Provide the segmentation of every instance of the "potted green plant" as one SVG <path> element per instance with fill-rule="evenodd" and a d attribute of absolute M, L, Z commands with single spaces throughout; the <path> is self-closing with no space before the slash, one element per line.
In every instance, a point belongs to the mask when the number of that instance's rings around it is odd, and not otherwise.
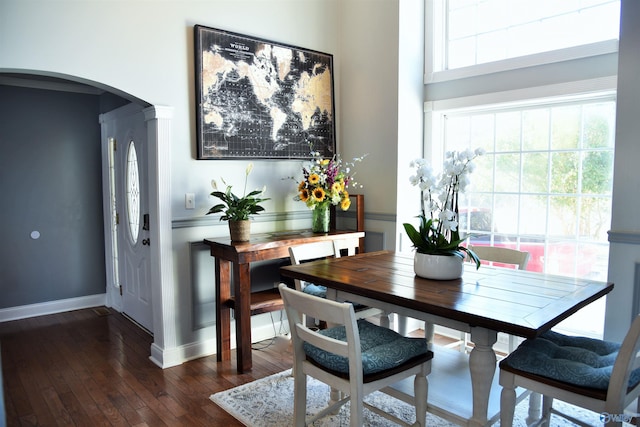
<path fill-rule="evenodd" d="M 458 207 L 459 193 L 464 190 L 468 182 L 468 176 L 474 169 L 473 160 L 484 153 L 482 149 L 472 150 L 447 152 L 441 175 L 435 175 L 425 159 L 414 160 L 410 166 L 416 168 L 416 174 L 410 177 L 412 185 L 419 186 L 421 193 L 421 213 L 418 217 L 420 221 L 418 231 L 412 224 L 404 223 L 404 228 L 416 251 L 414 259 L 414 269 L 418 276 L 434 279 L 453 279 L 461 277 L 464 259 L 468 256 L 479 268 L 480 260 L 473 251 L 462 245 L 466 237 L 462 238 L 458 229 L 459 211 Z M 428 208 L 430 215 L 425 214 Z"/>
<path fill-rule="evenodd" d="M 232 186 L 226 183 L 222 177 L 221 180 L 226 187 L 224 192 L 218 190 L 216 181 L 212 179 L 212 185 L 215 191 L 210 194 L 224 202 L 214 205 L 207 213 L 207 215 L 222 212 L 221 221 L 225 220 L 229 222 L 230 235 L 232 241 L 250 241 L 250 216 L 258 213 L 264 211 L 264 208 L 258 204 L 271 199 L 259 197 L 265 191 L 264 189 L 251 191 L 247 195 L 246 190 L 248 177 L 253 168 L 253 163 L 249 163 L 245 171 L 245 183 L 242 197 L 236 196 L 232 191 Z"/>

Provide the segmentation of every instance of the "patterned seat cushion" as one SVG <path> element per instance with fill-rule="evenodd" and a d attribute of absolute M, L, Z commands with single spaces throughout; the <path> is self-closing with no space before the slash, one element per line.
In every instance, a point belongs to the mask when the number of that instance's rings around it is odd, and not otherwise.
<path fill-rule="evenodd" d="M 312 283 L 306 283 L 306 284 L 303 289 L 303 292 L 311 295 L 323 298 L 326 298 L 327 290 L 326 286 L 316 285 Z"/>
<path fill-rule="evenodd" d="M 578 386 L 603 390 L 607 389 L 617 355 L 621 345 L 617 343 L 583 337 L 576 337 L 566 336 L 549 330 L 538 338 L 525 340 L 517 349 L 501 362 L 501 365 L 506 365 L 518 370 L 538 375 Z M 640 368 L 633 371 L 629 380 L 629 387 L 635 386 L 640 380 Z"/>
<path fill-rule="evenodd" d="M 357 323 L 361 342 L 362 362 L 364 375 L 372 374 L 396 367 L 418 356 L 426 354 L 429 350 L 425 339 L 404 337 L 392 330 L 372 324 L 361 318 Z M 349 372 L 349 359 L 320 349 L 310 344 L 304 343 L 304 350 L 308 358 L 312 359 L 315 363 L 330 370 L 345 374 Z M 344 326 L 340 326 L 323 330 L 318 333 L 346 342 L 346 334 Z"/>

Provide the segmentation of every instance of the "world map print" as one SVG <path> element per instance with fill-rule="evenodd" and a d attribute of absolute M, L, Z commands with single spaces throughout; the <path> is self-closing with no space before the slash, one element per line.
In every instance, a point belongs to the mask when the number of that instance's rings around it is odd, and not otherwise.
<path fill-rule="evenodd" d="M 333 156 L 335 149 L 335 126 L 333 94 L 333 55 L 276 43 L 196 25 L 196 49 L 198 149 L 198 158 L 204 159 L 257 157 L 266 158 L 309 159 L 311 150 L 318 151 L 325 157 Z"/>

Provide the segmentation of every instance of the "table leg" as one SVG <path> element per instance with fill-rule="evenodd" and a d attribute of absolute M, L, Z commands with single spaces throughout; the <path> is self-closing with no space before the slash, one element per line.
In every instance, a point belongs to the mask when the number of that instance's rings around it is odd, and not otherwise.
<path fill-rule="evenodd" d="M 492 347 L 495 343 L 497 339 L 497 332 L 483 328 L 475 327 L 471 327 L 471 339 L 474 343 L 474 347 L 470 353 L 469 364 L 471 376 L 473 401 L 473 414 L 468 424 L 470 426 L 483 426 L 487 423 L 488 417 L 488 406 L 492 383 L 496 368 L 496 355 Z"/>
<path fill-rule="evenodd" d="M 241 264 L 237 263 L 234 266 L 234 286 L 235 308 L 236 341 L 237 363 L 237 373 L 243 373 L 252 369 L 251 340 L 251 317 L 250 310 L 251 294 L 250 263 Z"/>
<path fill-rule="evenodd" d="M 230 262 L 221 260 L 217 256 L 215 259 L 215 286 L 216 328 L 216 361 L 225 361 L 231 359 L 230 338 L 230 309 L 227 302 L 230 298 Z"/>

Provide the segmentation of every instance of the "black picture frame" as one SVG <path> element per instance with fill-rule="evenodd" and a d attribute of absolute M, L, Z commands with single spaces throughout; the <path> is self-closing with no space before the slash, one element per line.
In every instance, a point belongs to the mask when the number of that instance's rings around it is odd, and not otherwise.
<path fill-rule="evenodd" d="M 309 159 L 311 150 L 320 152 L 323 157 L 333 157 L 336 146 L 333 55 L 308 49 L 195 24 L 195 67 L 197 154 L 199 160 L 260 158 L 265 159 Z"/>

